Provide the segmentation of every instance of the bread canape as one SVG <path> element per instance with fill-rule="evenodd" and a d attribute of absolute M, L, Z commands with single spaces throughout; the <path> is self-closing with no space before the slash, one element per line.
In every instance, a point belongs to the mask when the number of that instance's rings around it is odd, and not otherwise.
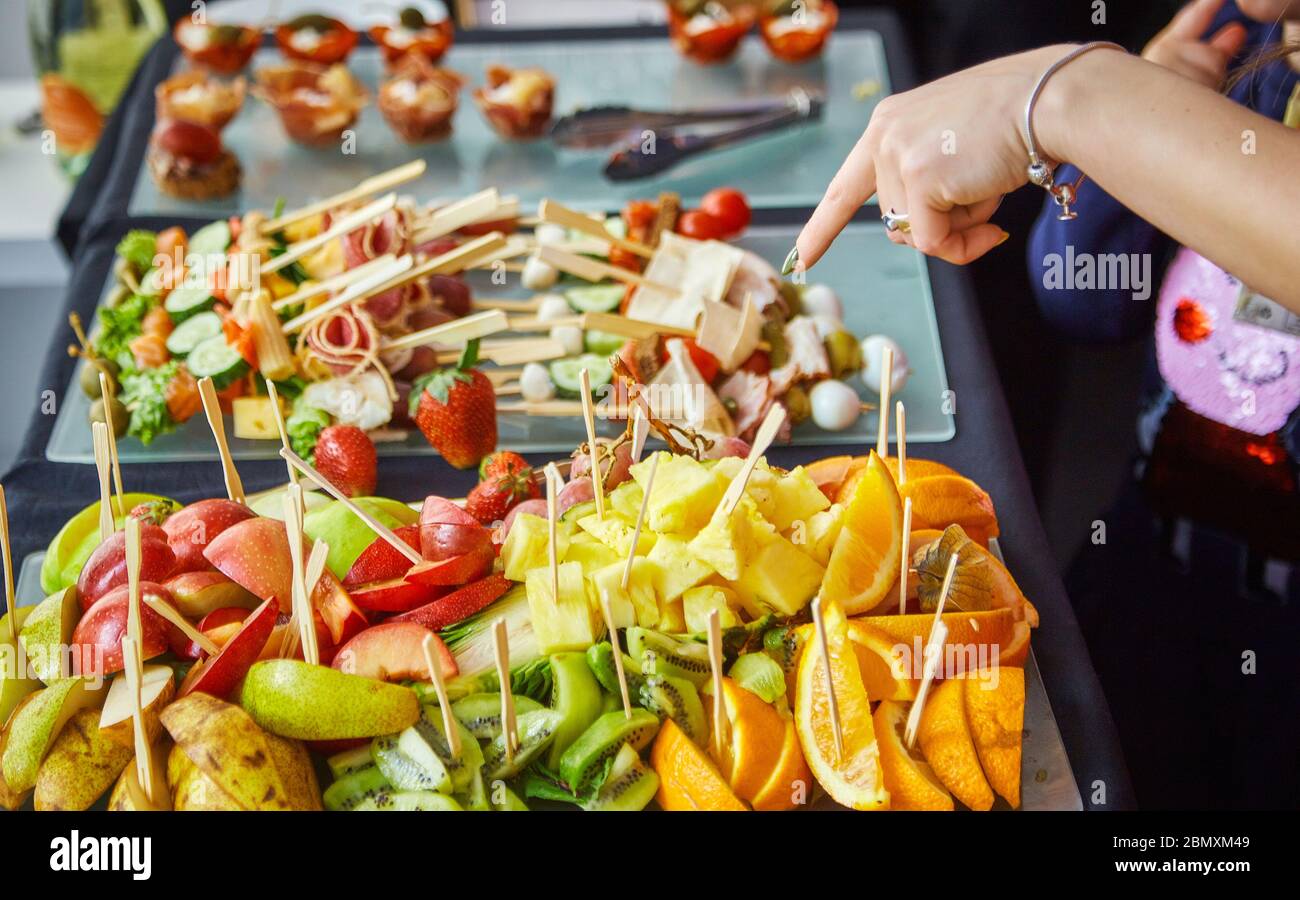
<path fill-rule="evenodd" d="M 155 89 L 158 119 L 180 119 L 201 124 L 218 131 L 222 130 L 238 113 L 244 101 L 248 84 L 242 76 L 229 81 L 214 78 L 201 70 L 191 70 L 163 81 Z"/>
<path fill-rule="evenodd" d="M 753 27 L 756 13 L 748 5 L 730 8 L 708 0 L 667 0 L 669 37 L 681 54 L 697 63 L 714 64 L 725 62 L 733 56 L 745 34 Z"/>
<path fill-rule="evenodd" d="M 181 199 L 198 201 L 226 196 L 238 189 L 242 176 L 242 168 L 236 156 L 223 146 L 218 130 L 210 126 L 182 119 L 162 119 L 157 124 L 151 136 L 147 157 L 149 171 L 160 191 L 167 195 Z"/>
<path fill-rule="evenodd" d="M 277 110 L 287 134 L 296 142 L 308 145 L 325 145 L 336 142 L 344 131 L 352 126 L 368 100 L 368 92 L 346 67 L 339 64 L 328 66 L 298 61 L 257 69 L 253 94 Z"/>
<path fill-rule="evenodd" d="M 187 16 L 176 23 L 173 33 L 174 38 L 186 57 L 193 65 L 221 75 L 235 74 L 246 66 L 262 41 L 259 29 L 249 26 L 197 22 Z"/>
<path fill-rule="evenodd" d="M 359 35 L 339 19 L 319 14 L 304 14 L 281 24 L 275 28 L 275 39 L 282 53 L 288 59 L 328 65 L 344 62 L 357 44 Z"/>
<path fill-rule="evenodd" d="M 838 21 L 838 8 L 832 0 L 771 0 L 760 15 L 759 28 L 764 42 L 773 57 L 788 63 L 800 63 L 818 56 Z"/>
<path fill-rule="evenodd" d="M 423 8 L 413 5 L 409 5 L 401 10 L 396 25 L 376 24 L 369 29 L 370 37 L 382 51 L 385 61 L 390 67 L 411 56 L 416 56 L 436 64 L 452 46 L 454 39 L 454 26 L 443 10 L 439 19 L 434 7 Z"/>
<path fill-rule="evenodd" d="M 486 74 L 487 85 L 474 90 L 474 99 L 494 130 L 506 140 L 531 140 L 540 137 L 545 131 L 551 119 L 554 100 L 554 79 L 542 69 L 533 67 L 516 69 L 494 64 L 488 67 Z"/>
<path fill-rule="evenodd" d="M 462 77 L 454 72 L 436 67 L 423 56 L 409 55 L 398 61 L 391 77 L 385 80 L 379 88 L 377 102 L 383 117 L 398 136 L 407 143 L 421 143 L 443 139 L 451 132 L 452 118 L 458 106 L 458 95 L 463 83 Z"/>

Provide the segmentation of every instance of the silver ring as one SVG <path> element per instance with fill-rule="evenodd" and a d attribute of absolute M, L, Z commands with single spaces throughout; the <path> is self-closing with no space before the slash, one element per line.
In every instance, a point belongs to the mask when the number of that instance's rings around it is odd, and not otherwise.
<path fill-rule="evenodd" d="M 898 213 L 892 209 L 887 213 L 883 213 L 881 217 L 884 225 L 888 232 L 900 232 L 905 234 L 910 232 L 910 223 L 908 214 L 904 213 Z"/>

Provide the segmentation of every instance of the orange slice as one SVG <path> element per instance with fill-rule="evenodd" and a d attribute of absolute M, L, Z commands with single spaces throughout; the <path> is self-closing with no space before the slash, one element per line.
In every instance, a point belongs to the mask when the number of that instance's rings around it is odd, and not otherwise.
<path fill-rule="evenodd" d="M 804 756 L 793 720 L 784 720 L 785 732 L 778 762 L 769 779 L 751 800 L 754 810 L 766 811 L 787 810 L 807 803 L 810 799 L 812 784 L 812 775 Z"/>
<path fill-rule="evenodd" d="M 1021 756 L 1025 697 L 1024 671 L 1018 668 L 1003 666 L 967 674 L 961 681 L 964 687 L 964 698 L 969 729 L 984 773 L 991 787 L 1014 808 L 1020 805 Z"/>
<path fill-rule="evenodd" d="M 912 465 L 909 460 L 909 477 L 900 490 L 901 497 L 913 500 L 913 527 L 943 529 L 950 525 L 960 525 L 972 539 L 986 547 L 989 538 L 999 536 L 999 525 L 991 497 L 976 483 L 960 475 L 935 475 L 913 478 L 911 474 Z"/>
<path fill-rule="evenodd" d="M 909 456 L 907 460 L 906 474 L 908 482 L 938 476 L 956 476 L 960 477 L 960 473 L 946 465 L 935 461 L 913 458 Z M 898 461 L 897 457 L 885 457 L 884 461 L 897 482 L 899 472 Z"/>
<path fill-rule="evenodd" d="M 944 652 L 945 667 L 944 674 L 950 677 L 965 671 L 992 665 L 1021 665 L 1023 660 L 1014 663 L 1010 657 L 1018 652 L 1017 646 L 1021 641 L 1020 630 L 1029 631 L 1024 623 L 1015 621 L 1015 611 L 1006 607 L 986 611 L 944 613 L 942 619 L 948 630 Z M 894 655 L 902 655 L 908 675 L 916 679 L 920 668 L 919 662 L 933 623 L 933 614 L 909 614 L 905 615 L 870 616 L 850 620 L 850 634 L 856 642 L 860 630 L 869 629 L 886 635 Z M 867 688 L 872 699 L 892 699 L 874 694 Z"/>
<path fill-rule="evenodd" d="M 991 808 L 995 796 L 984 775 L 968 724 L 963 693 L 963 678 L 945 680 L 932 688 L 921 716 L 918 732 L 918 741 L 925 759 L 939 779 L 953 795 L 970 809 L 984 811 Z"/>
<path fill-rule="evenodd" d="M 890 795 L 891 808 L 895 810 L 950 811 L 954 809 L 954 803 L 951 795 L 938 779 L 929 765 L 914 752 L 909 752 L 903 741 L 907 715 L 907 706 L 890 701 L 884 701 L 877 707 L 873 720 L 879 746 L 885 785 Z"/>
<path fill-rule="evenodd" d="M 826 603 L 838 605 L 848 616 L 869 611 L 889 595 L 890 588 L 896 584 L 900 567 L 902 536 L 902 505 L 892 477 L 878 457 L 873 453 L 845 508 L 844 525 L 836 540 L 823 579 L 821 595 Z"/>
<path fill-rule="evenodd" d="M 723 678 L 723 705 L 730 726 L 723 744 L 723 759 L 717 760 L 719 768 L 736 796 L 750 803 L 770 779 L 780 760 L 786 724 L 774 707 L 730 678 Z"/>
<path fill-rule="evenodd" d="M 661 727 L 651 751 L 650 762 L 660 780 L 656 799 L 662 809 L 669 811 L 745 811 L 746 807 L 735 795 L 706 753 L 685 735 L 671 719 L 666 719 Z"/>
<path fill-rule="evenodd" d="M 910 646 L 904 647 L 889 634 L 857 620 L 850 620 L 848 624 L 849 634 L 857 659 L 862 680 L 869 700 L 873 702 L 883 700 L 910 701 L 915 697 L 917 683 L 909 663 L 911 651 Z"/>
<path fill-rule="evenodd" d="M 882 778 L 878 748 L 872 724 L 870 706 L 843 612 L 835 602 L 824 602 L 823 613 L 827 642 L 826 648 L 814 635 L 806 644 L 798 662 L 795 713 L 795 722 L 804 756 L 813 774 L 834 800 L 852 809 L 871 810 L 888 808 L 889 797 Z M 836 744 L 832 714 L 831 697 L 824 658 L 829 659 L 833 689 L 843 741 L 842 752 Z"/>

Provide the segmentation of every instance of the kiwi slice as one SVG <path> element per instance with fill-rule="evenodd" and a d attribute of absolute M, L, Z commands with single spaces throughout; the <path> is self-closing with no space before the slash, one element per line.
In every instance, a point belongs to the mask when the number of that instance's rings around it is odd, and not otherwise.
<path fill-rule="evenodd" d="M 338 779 L 374 765 L 374 761 L 370 750 L 370 744 L 366 743 L 365 745 L 338 753 L 328 758 L 327 763 L 334 778 Z"/>
<path fill-rule="evenodd" d="M 452 703 L 453 714 L 475 738 L 481 741 L 491 741 L 500 735 L 502 730 L 501 715 L 501 695 L 497 693 L 478 693 L 468 695 Z M 541 704 L 525 696 L 516 695 L 514 699 L 516 715 L 518 716 L 546 708 Z"/>
<path fill-rule="evenodd" d="M 548 751 L 548 767 L 557 768 L 562 753 L 601 715 L 602 689 L 581 652 L 567 652 L 553 655 L 550 659 L 553 681 L 551 705 L 562 717 Z"/>
<path fill-rule="evenodd" d="M 763 650 L 781 666 L 783 672 L 787 678 L 793 678 L 799 655 L 800 643 L 796 627 L 792 625 L 774 627 L 763 634 Z"/>
<path fill-rule="evenodd" d="M 455 793 L 454 798 L 468 811 L 489 811 L 491 808 L 481 767 L 474 770 L 465 789 Z M 481 748 L 478 754 L 481 760 Z"/>
<path fill-rule="evenodd" d="M 741 687 L 751 692 L 770 704 L 786 694 L 785 675 L 780 665 L 766 653 L 748 653 L 740 655 L 733 664 L 728 674 Z"/>
<path fill-rule="evenodd" d="M 482 750 L 473 734 L 459 720 L 455 721 L 460 737 L 460 753 L 458 757 L 452 753 L 450 742 L 447 737 L 440 708 L 427 704 L 422 707 L 421 717 L 413 727 L 420 735 L 441 761 L 451 778 L 452 792 L 457 794 L 469 789 L 475 776 L 479 774 L 483 761 Z"/>
<path fill-rule="evenodd" d="M 703 745 L 707 737 L 708 726 L 704 708 L 695 685 L 686 679 L 667 675 L 654 675 L 645 678 L 640 687 L 639 696 L 642 705 L 657 715 L 662 720 L 668 718 L 673 720 L 683 732 L 695 743 Z"/>
<path fill-rule="evenodd" d="M 586 653 L 587 666 L 601 686 L 608 693 L 612 700 L 612 708 L 621 708 L 621 690 L 618 682 L 612 645 L 606 641 L 590 646 Z M 625 653 L 623 659 L 624 674 L 628 684 L 629 694 L 634 701 L 638 699 L 640 690 L 644 680 L 640 673 L 640 664 Z"/>
<path fill-rule="evenodd" d="M 376 737 L 372 742 L 372 752 L 377 766 L 394 788 L 403 791 L 428 791 L 451 792 L 451 779 L 447 768 L 434 750 L 413 725 L 396 735 Z"/>
<path fill-rule="evenodd" d="M 502 784 L 494 787 L 491 808 L 495 811 L 529 811 L 527 804 L 506 785 Z M 497 796 L 497 791 L 500 791 L 500 797 Z"/>
<path fill-rule="evenodd" d="M 431 791 L 398 791 L 394 792 L 382 792 L 355 807 L 355 811 L 462 811 L 463 807 L 451 797 Z"/>
<path fill-rule="evenodd" d="M 629 744 L 623 744 L 618 751 L 606 779 L 594 797 L 584 803 L 583 808 L 588 811 L 640 811 L 654 799 L 659 783 L 658 775 L 643 763 L 638 753 Z"/>
<path fill-rule="evenodd" d="M 349 811 L 380 793 L 391 792 L 392 787 L 381 771 L 376 766 L 371 765 L 339 778 L 324 791 L 323 802 L 325 809 L 332 811 Z"/>
<path fill-rule="evenodd" d="M 660 721 L 654 713 L 641 709 L 633 709 L 630 718 L 621 710 L 606 713 L 596 720 L 562 755 L 559 766 L 561 778 L 576 794 L 583 795 L 592 780 L 599 776 L 608 760 L 614 756 L 624 744 L 630 744 L 634 750 L 639 751 L 649 744 L 659 729 Z"/>
<path fill-rule="evenodd" d="M 517 732 L 519 744 L 512 761 L 508 759 L 505 750 L 505 733 L 496 736 L 484 749 L 484 770 L 488 781 L 512 777 L 526 768 L 549 747 L 563 718 L 563 714 L 556 710 L 542 708 L 517 716 Z"/>
<path fill-rule="evenodd" d="M 710 678 L 710 667 L 707 647 L 703 644 L 691 641 L 683 642 L 666 635 L 637 626 L 627 628 L 628 650 L 631 656 L 640 660 L 639 671 L 646 673 L 652 672 L 687 679 L 699 688 Z"/>

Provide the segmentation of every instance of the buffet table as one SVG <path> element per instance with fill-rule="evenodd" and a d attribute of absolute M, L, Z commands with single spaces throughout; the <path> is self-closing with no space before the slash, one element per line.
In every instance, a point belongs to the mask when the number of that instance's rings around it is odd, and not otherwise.
<path fill-rule="evenodd" d="M 912 454 L 949 464 L 982 485 L 995 499 L 1002 528 L 1000 543 L 1010 570 L 1042 616 L 1033 647 L 1085 808 L 1120 809 L 1133 806 L 1133 798 L 1113 724 L 1043 533 L 974 297 L 963 271 L 929 260 L 930 279 L 956 427 L 952 440 L 916 446 Z M 114 120 L 115 147 L 104 146 L 70 206 L 80 221 L 65 221 L 64 237 L 76 237 L 75 263 L 64 305 L 90 320 L 113 262 L 115 243 L 128 228 L 197 227 L 212 218 L 130 216 L 142 156 L 153 117 L 152 87 L 171 71 L 177 48 L 167 38 L 149 55 Z M 29 424 L 19 462 L 5 477 L 16 559 L 44 548 L 54 532 L 98 490 L 93 466 L 48 463 L 45 452 L 56 417 L 38 410 Z M 454 470 L 436 456 L 396 456 L 382 459 L 377 494 L 413 500 L 432 492 L 455 497 L 473 486 L 474 473 Z M 165 494 L 184 502 L 210 495 L 221 474 L 215 456 L 209 461 L 124 466 L 127 489 Z M 889 15 L 876 13 L 853 17 L 841 27 L 872 29 L 881 34 L 893 89 L 906 88 L 914 79 L 898 23 Z M 70 382 L 76 362 L 64 353 L 69 336 L 61 333 L 50 348 L 39 384 L 61 388 Z M 241 460 L 240 473 L 250 493 L 284 483 L 285 469 L 278 460 Z M 797 223 L 807 216 L 807 206 L 798 199 L 755 211 L 755 223 Z M 825 448 L 775 448 L 767 454 L 777 465 L 790 466 L 828 454 Z M 530 42 L 591 36 L 591 32 L 511 32 L 508 39 Z M 662 44 L 662 31 L 620 28 L 614 35 Z M 466 34 L 464 44 L 504 40 L 501 34 Z M 875 213 L 869 207 L 860 214 L 863 221 L 874 221 Z"/>

